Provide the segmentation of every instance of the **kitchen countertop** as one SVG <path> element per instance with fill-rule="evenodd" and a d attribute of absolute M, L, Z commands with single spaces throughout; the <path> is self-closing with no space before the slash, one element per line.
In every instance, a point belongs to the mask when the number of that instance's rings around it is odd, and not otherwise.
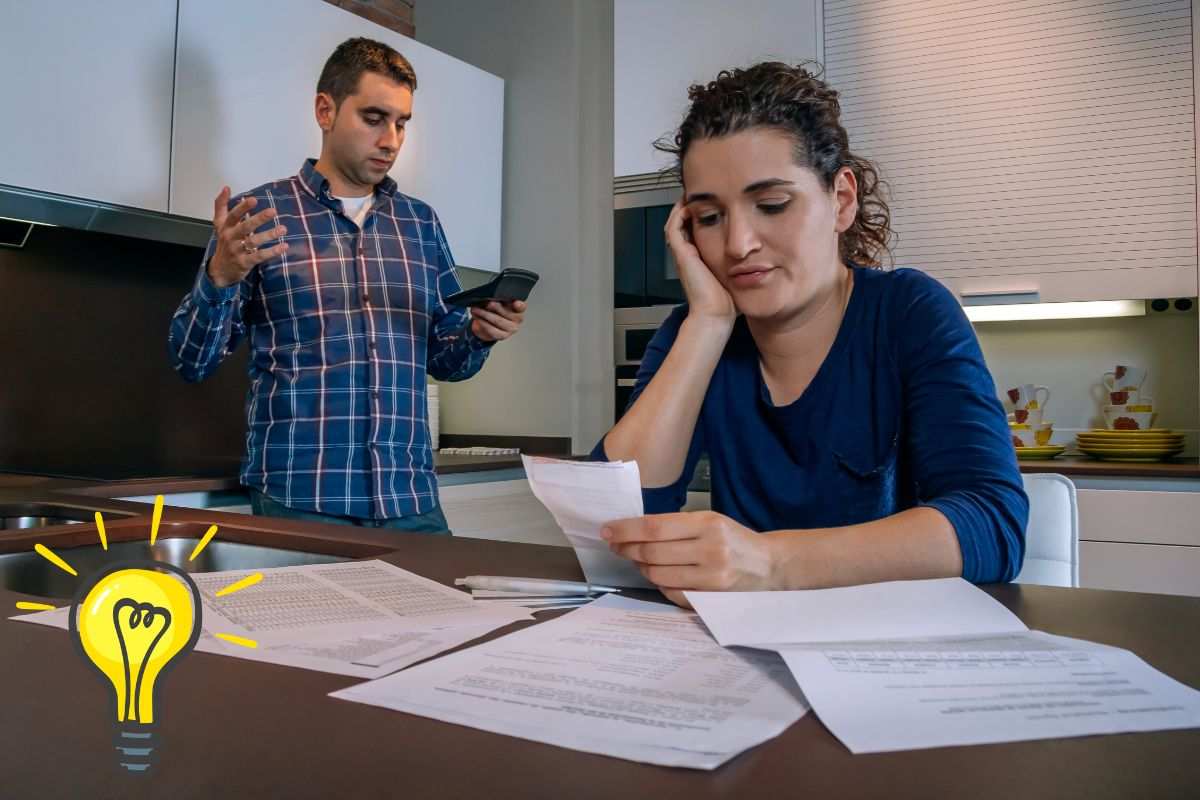
<path fill-rule="evenodd" d="M 810 713 L 779 736 L 710 772 L 652 766 L 568 750 L 327 697 L 328 693 L 359 682 L 352 678 L 195 652 L 163 678 L 156 763 L 149 775 L 128 775 L 115 767 L 108 692 L 62 631 L 6 620 L 0 622 L 0 704 L 6 715 L 0 738 L 0 768 L 7 795 L 18 797 L 409 797 L 688 798 L 760 796 L 885 796 L 890 798 L 959 796 L 979 798 L 1181 796 L 1200 784 L 1200 730 L 1088 737 L 853 756 Z M 160 538 L 192 534 L 210 521 L 222 524 L 221 539 L 379 558 L 447 584 L 456 576 L 478 572 L 580 579 L 580 570 L 570 549 L 490 541 L 408 535 L 181 509 L 165 513 Z M 1013 585 L 982 587 L 1034 628 L 1129 648 L 1157 668 L 1190 686 L 1200 686 L 1200 642 L 1179 632 L 1200 630 L 1200 598 Z M 28 548 L 36 537 L 70 560 L 70 546 L 95 542 L 94 527 L 80 525 L 0 538 L 0 549 Z M 145 538 L 149 523 L 146 517 L 106 525 L 112 541 Z M 0 605 L 12 611 L 17 599 L 42 600 L 0 587 Z"/>
<path fill-rule="evenodd" d="M 132 496 L 155 493 L 168 494 L 209 491 L 235 491 L 241 489 L 236 471 L 224 476 L 204 477 L 181 475 L 111 480 L 60 477 L 15 473 L 0 473 L 0 490 L 33 487 L 43 490 L 59 491 L 98 497 Z M 435 454 L 436 472 L 441 475 L 521 468 L 522 463 L 519 455 L 486 456 L 482 455 L 449 455 Z"/>
<path fill-rule="evenodd" d="M 1150 478 L 1158 477 L 1181 478 L 1200 478 L 1200 458 L 1174 459 L 1162 462 L 1119 462 L 1103 461 L 1084 456 L 1068 456 L 1064 455 L 1050 460 L 1028 460 L 1018 459 L 1021 471 L 1025 473 L 1055 473 L 1079 477 L 1102 476 Z"/>

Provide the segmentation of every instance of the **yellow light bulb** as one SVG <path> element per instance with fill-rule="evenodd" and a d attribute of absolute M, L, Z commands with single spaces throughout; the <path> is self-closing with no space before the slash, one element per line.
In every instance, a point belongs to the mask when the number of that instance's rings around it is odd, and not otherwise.
<path fill-rule="evenodd" d="M 70 615 L 71 631 L 84 655 L 114 689 L 114 708 L 118 729 L 116 744 L 122 766 L 138 773 L 148 769 L 153 748 L 153 729 L 157 683 L 164 669 L 174 660 L 192 649 L 198 639 L 202 616 L 198 590 L 187 574 L 170 564 L 146 561 L 115 564 L 98 574 L 83 587 Z"/>

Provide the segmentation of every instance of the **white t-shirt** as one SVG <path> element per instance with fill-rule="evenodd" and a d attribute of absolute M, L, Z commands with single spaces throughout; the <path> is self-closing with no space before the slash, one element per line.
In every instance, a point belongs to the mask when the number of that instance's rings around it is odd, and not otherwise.
<path fill-rule="evenodd" d="M 339 197 L 335 198 L 342 202 L 344 214 L 355 222 L 361 229 L 370 208 L 374 195 L 372 193 L 361 197 Z"/>

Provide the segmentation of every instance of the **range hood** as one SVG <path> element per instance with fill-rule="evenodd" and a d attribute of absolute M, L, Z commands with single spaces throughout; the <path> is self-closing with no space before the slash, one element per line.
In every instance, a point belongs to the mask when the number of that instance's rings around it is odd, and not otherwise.
<path fill-rule="evenodd" d="M 187 217 L 126 207 L 107 203 L 0 184 L 0 218 L 18 222 L 57 226 L 201 247 L 206 245 L 212 230 L 211 222 Z M 0 242 L 12 246 L 21 246 L 21 237 L 16 240 Z"/>

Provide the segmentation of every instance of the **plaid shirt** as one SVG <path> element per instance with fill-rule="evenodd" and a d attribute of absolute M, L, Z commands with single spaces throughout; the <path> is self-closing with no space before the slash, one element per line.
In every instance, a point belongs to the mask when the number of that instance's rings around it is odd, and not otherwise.
<path fill-rule="evenodd" d="M 208 279 L 206 266 L 216 246 L 211 239 L 196 281 L 172 318 L 169 337 L 171 363 L 186 381 L 199 381 L 211 374 L 248 331 L 251 353 L 246 411 L 248 427 L 240 481 L 290 507 L 323 513 L 379 519 L 427 513 L 437 504 L 436 474 L 427 419 L 426 376 L 445 381 L 464 380 L 479 371 L 491 348 L 470 332 L 468 312 L 447 306 L 442 298 L 459 290 L 451 254 L 436 214 L 427 204 L 398 192 L 390 177 L 379 184 L 362 229 L 342 213 L 342 202 L 332 197 L 328 183 L 309 158 L 298 175 L 253 189 L 258 211 L 274 207 L 287 231 L 288 252 L 258 265 L 239 284 L 219 289 Z"/>

